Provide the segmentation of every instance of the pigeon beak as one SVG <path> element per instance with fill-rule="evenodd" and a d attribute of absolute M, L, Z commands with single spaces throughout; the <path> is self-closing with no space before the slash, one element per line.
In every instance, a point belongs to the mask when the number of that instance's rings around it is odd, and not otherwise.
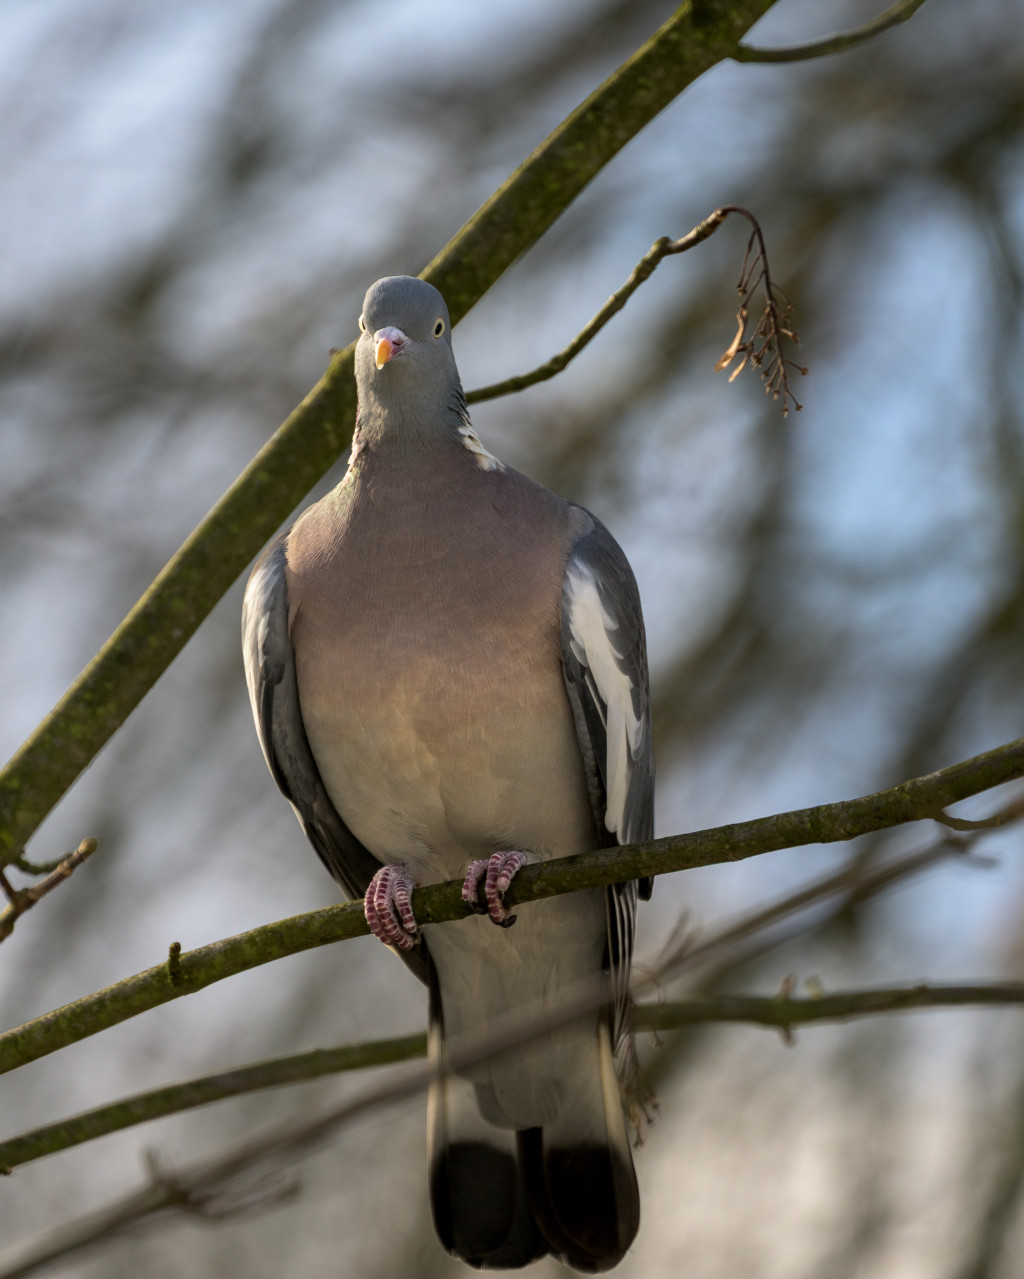
<path fill-rule="evenodd" d="M 393 326 L 389 326 L 374 332 L 375 360 L 377 371 L 383 369 L 384 365 L 400 354 L 409 340 L 400 329 Z"/>

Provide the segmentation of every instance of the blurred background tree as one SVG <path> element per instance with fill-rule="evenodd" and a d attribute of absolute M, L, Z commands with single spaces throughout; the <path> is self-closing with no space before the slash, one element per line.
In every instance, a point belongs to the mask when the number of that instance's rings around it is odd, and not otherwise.
<path fill-rule="evenodd" d="M 601 514 L 634 561 L 648 618 L 658 737 L 659 834 L 699 828 L 868 791 L 1019 736 L 1024 697 L 1022 314 L 1024 218 L 1024 8 L 1019 0 L 929 0 L 912 22 L 847 55 L 793 66 L 719 65 L 635 140 L 456 330 L 456 351 L 467 388 L 531 368 L 566 343 L 658 235 L 680 235 L 718 204 L 741 202 L 763 220 L 775 275 L 793 301 L 811 376 L 796 389 L 805 411 L 783 421 L 751 377 L 728 386 L 711 368 L 729 338 L 744 230 L 738 225 L 660 270 L 591 348 L 555 382 L 474 410 L 478 432 L 502 458 Z M 0 6 L 0 147 L 6 179 L 0 298 L 0 554 L 5 654 L 0 749 L 13 752 L 212 502 L 322 372 L 330 348 L 353 340 L 363 289 L 379 275 L 417 270 L 548 131 L 674 9 L 673 0 L 576 0 L 560 5 L 356 5 L 337 0 L 250 0 L 230 6 L 58 0 Z M 1024 1035 L 1016 1011 L 932 1014 L 803 1032 L 796 1047 L 745 1027 L 681 1032 L 650 1052 L 662 1109 L 639 1157 L 645 1223 L 621 1275 L 809 1279 L 1017 1276 L 1024 1257 Z M 250 724 L 238 654 L 239 584 L 51 820 L 38 841 L 40 857 L 95 833 L 102 851 L 4 943 L 0 998 L 7 1026 L 160 960 L 171 939 L 190 947 L 335 898 L 268 777 Z M 422 1026 L 422 991 L 369 941 L 293 957 L 152 1013 L 0 1080 L 5 1134 L 139 1088 L 267 1055 Z M 259 1217 L 141 1236 L 53 1269 L 68 1276 L 454 1274 L 429 1235 L 420 1102 L 363 1121 L 303 1167 L 301 1194 Z M 720 965 L 706 984 L 772 993 L 789 973 L 834 987 L 918 977 L 1021 976 L 1024 884 L 1015 829 L 992 837 L 993 867 L 945 866 L 888 894 L 818 912 Z M 29 1165 L 0 1186 L 0 1239 L 13 1245 L 138 1183 L 141 1151 L 154 1144 L 172 1165 L 359 1086 L 342 1078 L 243 1099 Z M 657 953 L 681 916 L 710 925 L 855 857 L 865 862 L 924 838 L 912 829 L 844 848 L 810 849 L 663 879 L 641 919 L 641 958 Z M 751 37 L 760 45 L 799 42 L 874 17 L 877 0 L 781 0 Z"/>

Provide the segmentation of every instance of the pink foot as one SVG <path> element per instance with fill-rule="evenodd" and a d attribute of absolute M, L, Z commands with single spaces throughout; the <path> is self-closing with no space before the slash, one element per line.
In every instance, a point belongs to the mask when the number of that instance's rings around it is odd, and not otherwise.
<path fill-rule="evenodd" d="M 411 907 L 411 894 L 416 885 L 405 862 L 386 864 L 373 877 L 364 896 L 364 911 L 371 933 L 386 945 L 392 945 L 404 950 L 412 950 L 420 932 Z"/>
<path fill-rule="evenodd" d="M 529 855 L 522 851 L 504 851 L 494 853 L 490 857 L 476 860 L 470 864 L 462 888 L 462 898 L 479 914 L 487 913 L 495 924 L 504 927 L 510 927 L 517 917 L 506 908 L 502 899 L 516 873 L 529 859 Z M 482 884 L 485 905 L 480 902 Z"/>

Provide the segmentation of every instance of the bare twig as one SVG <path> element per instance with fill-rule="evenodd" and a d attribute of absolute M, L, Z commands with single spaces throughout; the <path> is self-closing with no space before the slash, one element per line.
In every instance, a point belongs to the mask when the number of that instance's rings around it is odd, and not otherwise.
<path fill-rule="evenodd" d="M 559 353 L 533 371 L 467 393 L 467 401 L 472 404 L 517 392 L 552 378 L 563 370 L 626 304 L 629 299 L 666 257 L 682 253 L 709 238 L 732 213 L 740 214 L 752 224 L 753 230 L 744 258 L 740 283 L 741 306 L 738 315 L 740 326 L 736 339 L 716 366 L 722 370 L 739 352 L 744 357 L 729 381 L 749 362 L 757 369 L 767 360 L 763 375 L 768 392 L 777 400 L 782 396 L 782 411 L 786 416 L 790 400 L 797 410 L 801 408 L 789 388 L 787 368 L 796 368 L 804 374 L 807 370 L 784 358 L 780 349 L 783 338 L 799 342 L 790 324 L 790 304 L 771 281 L 761 227 L 751 213 L 737 205 L 717 209 L 680 239 L 660 238 L 634 268 L 628 280 L 609 299 L 574 339 Z M 765 287 L 766 304 L 753 337 L 744 342 L 748 307 L 753 293 L 761 282 Z M 757 252 L 752 255 L 751 250 L 756 244 Z"/>
<path fill-rule="evenodd" d="M 866 870 L 857 864 L 825 877 L 776 902 L 747 914 L 732 922 L 717 928 L 706 936 L 686 934 L 669 948 L 658 962 L 658 969 L 675 975 L 716 957 L 724 950 L 803 910 L 841 894 L 861 900 L 876 894 L 886 887 L 951 857 L 963 857 L 968 851 L 968 841 L 946 837 L 921 850 L 911 853 L 871 870 Z"/>
<path fill-rule="evenodd" d="M 530 372 L 467 393 L 467 401 L 471 404 L 486 401 L 516 392 L 550 379 L 562 371 L 593 339 L 618 312 L 622 310 L 631 296 L 653 273 L 665 257 L 684 252 L 709 238 L 725 220 L 731 210 L 717 209 L 684 236 L 674 240 L 668 237 L 659 238 L 647 253 L 636 265 L 627 281 L 614 293 L 575 338 L 559 353 Z"/>
<path fill-rule="evenodd" d="M 522 868 L 507 895 L 511 906 L 572 891 L 701 866 L 734 862 L 783 848 L 853 839 L 860 835 L 931 817 L 951 804 L 1024 775 L 1024 738 L 941 770 L 868 796 L 637 845 L 614 847 Z M 0 1034 L 0 1073 L 23 1065 L 168 1001 L 196 991 L 229 976 L 294 953 L 368 932 L 361 903 L 346 903 L 282 920 L 180 955 L 178 984 L 170 984 L 166 962 Z M 429 924 L 463 918 L 470 912 L 461 895 L 462 880 L 418 888 L 412 897 L 416 919 Z"/>
<path fill-rule="evenodd" d="M 46 879 L 28 888 L 18 890 L 11 885 L 4 872 L 0 868 L 0 889 L 8 899 L 8 904 L 0 913 L 0 942 L 10 936 L 18 918 L 71 875 L 75 869 L 91 856 L 98 846 L 97 839 L 87 838 L 82 840 L 77 848 L 50 867 L 39 868 L 30 866 L 33 871 L 49 869 Z"/>
<path fill-rule="evenodd" d="M 959 818 L 940 810 L 933 815 L 934 820 L 954 831 L 966 833 L 982 832 L 1004 826 L 1020 818 L 1024 813 L 1024 796 L 1020 796 L 987 818 L 976 820 Z"/>
<path fill-rule="evenodd" d="M 963 983 L 938 985 L 920 984 L 909 986 L 824 993 L 795 998 L 788 987 L 774 997 L 721 995 L 639 1006 L 636 1011 L 636 1029 L 657 1031 L 704 1023 L 729 1023 L 748 1024 L 781 1029 L 892 1012 L 972 1006 L 1012 1006 L 1024 1004 L 1024 982 L 983 984 Z"/>
<path fill-rule="evenodd" d="M 782 48 L 766 48 L 740 44 L 731 56 L 739 62 L 782 63 L 813 59 L 847 50 L 872 39 L 887 30 L 908 20 L 923 4 L 925 0 L 899 0 L 876 18 L 851 31 L 801 45 Z"/>

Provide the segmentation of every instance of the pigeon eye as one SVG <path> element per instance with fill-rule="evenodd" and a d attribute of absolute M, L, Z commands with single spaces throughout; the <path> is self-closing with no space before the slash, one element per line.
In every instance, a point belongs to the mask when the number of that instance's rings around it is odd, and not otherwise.
<path fill-rule="evenodd" d="M 360 315 L 358 322 L 358 326 L 361 332 L 366 332 L 366 326 L 364 316 Z"/>
<path fill-rule="evenodd" d="M 435 338 L 440 338 L 443 334 L 445 330 L 445 325 L 443 319 L 439 318 L 436 322 L 433 331 Z"/>

